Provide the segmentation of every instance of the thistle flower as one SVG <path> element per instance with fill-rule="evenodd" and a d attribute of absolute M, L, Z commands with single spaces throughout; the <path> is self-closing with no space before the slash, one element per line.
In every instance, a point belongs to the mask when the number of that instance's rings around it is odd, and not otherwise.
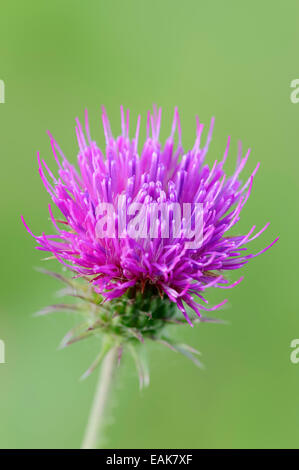
<path fill-rule="evenodd" d="M 103 152 L 91 138 L 87 112 L 85 112 L 85 134 L 78 118 L 76 131 L 79 148 L 77 168 L 68 161 L 57 142 L 49 132 L 51 146 L 58 168 L 56 177 L 38 153 L 38 165 L 40 176 L 55 206 L 59 209 L 60 217 L 55 217 L 49 204 L 49 212 L 55 234 L 34 235 L 22 219 L 28 231 L 36 240 L 38 250 L 48 252 L 75 275 L 71 277 L 43 270 L 67 284 L 62 294 L 76 296 L 82 303 L 69 305 L 59 304 L 45 308 L 40 314 L 65 309 L 82 312 L 84 321 L 68 333 L 62 342 L 62 347 L 98 333 L 104 336 L 102 351 L 84 376 L 89 375 L 112 347 L 116 351 L 113 357 L 119 359 L 126 344 L 136 360 L 141 385 L 148 381 L 145 364 L 133 346 L 148 337 L 184 354 L 198 365 L 197 351 L 186 345 L 176 344 L 166 336 L 165 326 L 171 323 L 188 323 L 192 326 L 197 321 L 216 321 L 204 315 L 222 306 L 226 300 L 210 308 L 204 294 L 209 287 L 225 289 L 232 288 L 241 282 L 242 276 L 230 285 L 226 274 L 240 268 L 250 260 L 269 249 L 277 239 L 257 254 L 247 252 L 248 244 L 262 234 L 269 223 L 256 233 L 254 225 L 245 235 L 234 235 L 229 232 L 237 223 L 250 194 L 258 165 L 245 183 L 241 183 L 240 176 L 249 156 L 250 150 L 243 157 L 241 143 L 238 149 L 236 168 L 232 176 L 228 177 L 223 170 L 230 144 L 230 137 L 222 159 L 209 166 L 205 161 L 214 125 L 212 119 L 205 144 L 201 147 L 202 125 L 196 117 L 196 136 L 193 148 L 186 152 L 182 148 L 180 119 L 176 108 L 170 135 L 163 146 L 159 140 L 161 113 L 154 105 L 153 114 L 147 114 L 146 139 L 142 147 L 138 144 L 140 123 L 139 115 L 134 138 L 129 137 L 129 110 L 125 113 L 121 106 L 121 135 L 114 139 L 106 112 L 103 107 L 102 116 L 106 145 Z M 200 245 L 189 245 L 185 242 L 197 236 L 196 229 L 192 233 L 191 226 L 196 220 L 196 208 L 199 204 L 201 211 L 200 227 L 194 227 L 201 232 Z M 140 211 L 136 220 L 136 205 L 150 209 L 146 212 Z M 90 440 L 94 443 L 95 425 L 91 423 Z M 156 211 L 155 204 L 163 205 L 163 210 Z M 186 216 L 184 209 L 188 203 L 191 207 Z M 148 230 L 154 212 L 154 226 Z M 132 236 L 132 222 L 137 236 Z M 178 210 L 179 222 L 174 217 Z M 112 233 L 106 230 L 112 225 Z"/>
<path fill-rule="evenodd" d="M 175 110 L 171 133 L 163 147 L 159 141 L 161 110 L 154 107 L 153 115 L 147 114 L 147 139 L 138 155 L 139 115 L 134 139 L 129 138 L 129 110 L 125 115 L 121 106 L 122 134 L 114 139 L 104 107 L 102 115 L 106 144 L 105 153 L 91 140 L 87 112 L 85 116 L 86 138 L 78 118 L 76 130 L 79 148 L 78 163 L 79 171 L 67 160 L 54 138 L 49 134 L 54 157 L 58 166 L 58 178 L 55 177 L 45 162 L 38 154 L 39 174 L 54 203 L 63 215 L 63 220 L 56 220 L 49 206 L 49 213 L 57 234 L 34 236 L 38 244 L 37 249 L 52 253 L 58 261 L 81 277 L 89 280 L 93 287 L 93 291 L 107 300 L 121 299 L 123 295 L 129 292 L 131 297 L 148 289 L 155 289 L 163 297 L 167 297 L 181 311 L 188 323 L 192 324 L 186 309 L 188 305 L 200 318 L 203 311 L 215 310 L 218 306 L 207 308 L 203 293 L 208 287 L 229 288 L 238 284 L 242 278 L 230 285 L 225 277 L 226 272 L 240 268 L 251 259 L 267 250 L 276 240 L 257 254 L 245 254 L 248 243 L 255 239 L 267 228 L 268 224 L 254 235 L 255 225 L 244 235 L 228 236 L 228 231 L 238 222 L 242 210 L 250 194 L 254 177 L 259 165 L 254 170 L 247 182 L 242 185 L 239 178 L 249 156 L 250 149 L 243 158 L 241 145 L 239 145 L 236 169 L 232 177 L 227 177 L 223 169 L 230 143 L 229 138 L 222 160 L 213 164 L 212 169 L 204 162 L 212 135 L 214 119 L 212 119 L 205 146 L 200 147 L 203 125 L 197 120 L 195 145 L 190 151 L 184 152 L 181 141 L 181 131 L 179 113 Z M 159 237 L 155 239 L 145 238 L 133 239 L 126 234 L 117 239 L 98 238 L 96 231 L 97 218 L 96 209 L 99 203 L 108 203 L 116 206 L 119 195 L 124 196 L 127 207 L 136 202 L 146 204 L 163 201 L 171 209 L 174 203 L 200 203 L 203 207 L 203 237 L 200 249 L 184 249 L 185 237 L 177 238 L 171 235 L 166 239 Z M 175 149 L 174 139 L 176 131 L 178 135 L 178 144 Z M 201 303 L 195 302 L 193 295 L 198 297 Z"/>

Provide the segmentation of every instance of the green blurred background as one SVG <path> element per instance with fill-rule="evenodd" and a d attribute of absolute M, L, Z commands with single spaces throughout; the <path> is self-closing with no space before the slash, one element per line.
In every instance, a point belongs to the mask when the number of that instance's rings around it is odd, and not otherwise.
<path fill-rule="evenodd" d="M 56 350 L 61 338 L 76 320 L 71 316 L 57 314 L 44 318 L 33 318 L 32 313 L 57 300 L 54 294 L 61 285 L 35 271 L 34 266 L 55 267 L 55 262 L 42 262 L 33 241 L 22 226 L 19 214 L 23 214 L 35 233 L 49 229 L 47 206 L 49 199 L 38 175 L 36 156 L 37 149 L 55 167 L 46 130 L 50 129 L 71 161 L 76 160 L 75 116 L 82 118 L 85 107 L 89 110 L 93 137 L 102 145 L 104 141 L 100 116 L 100 105 L 106 104 L 115 134 L 120 131 L 119 104 L 129 107 L 134 121 L 139 111 L 143 116 L 154 102 L 163 107 L 162 139 L 169 133 L 174 105 L 179 105 L 185 149 L 194 143 L 196 113 L 207 125 L 212 115 L 216 116 L 216 126 L 208 157 L 209 163 L 222 155 L 229 133 L 233 143 L 227 168 L 232 169 L 235 162 L 238 138 L 253 150 L 245 173 L 246 177 L 260 160 L 261 166 L 254 183 L 254 189 L 238 226 L 241 232 L 271 221 L 271 225 L 262 238 L 252 243 L 252 249 L 258 251 L 279 235 L 280 240 L 271 251 L 256 259 L 244 269 L 245 279 L 241 285 L 230 291 L 209 291 L 208 298 L 213 303 L 228 295 L 230 306 L 218 313 L 229 325 L 202 324 L 195 328 L 177 327 L 175 334 L 201 351 L 206 368 L 202 372 L 187 360 L 158 345 L 148 347 L 151 376 L 151 386 L 140 393 L 134 366 L 130 357 L 125 357 L 114 399 L 113 420 L 107 427 L 106 446 L 112 448 L 206 448 L 299 447 L 299 366 L 290 362 L 290 341 L 299 336 L 297 271 L 299 119 L 299 106 L 290 102 L 290 82 L 299 76 L 298 50 L 299 34 L 298 24 L 299 6 L 297 1 L 286 1 L 279 5 L 272 2 L 202 1 L 69 0 L 48 2 L 12 0 L 1 4 L 0 53 L 0 77 L 6 84 L 6 104 L 0 104 L 1 206 L 1 270 L 0 337 L 6 344 L 6 364 L 0 364 L 0 447 L 43 448 L 79 448 L 94 391 L 97 373 L 81 384 L 78 379 L 92 361 L 98 348 L 95 341 L 82 342 L 62 351 Z"/>

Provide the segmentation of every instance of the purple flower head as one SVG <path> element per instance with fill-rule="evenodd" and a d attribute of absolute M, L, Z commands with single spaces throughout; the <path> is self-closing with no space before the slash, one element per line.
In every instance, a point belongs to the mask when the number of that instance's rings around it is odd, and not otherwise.
<path fill-rule="evenodd" d="M 85 113 L 85 132 L 77 119 L 76 131 L 79 148 L 77 169 L 67 160 L 58 144 L 50 134 L 50 141 L 58 169 L 55 176 L 38 154 L 39 174 L 54 203 L 62 214 L 59 219 L 54 216 L 50 204 L 49 210 L 55 233 L 34 236 L 38 244 L 37 249 L 52 253 L 58 261 L 76 273 L 77 277 L 88 279 L 94 291 L 107 300 L 114 301 L 132 292 L 136 295 L 152 289 L 178 307 L 188 322 L 192 325 L 189 311 L 200 317 L 204 311 L 214 310 L 224 303 L 208 309 L 204 293 L 208 287 L 229 288 L 234 287 L 241 281 L 242 277 L 232 284 L 226 279 L 226 272 L 240 268 L 251 259 L 267 250 L 276 240 L 257 254 L 247 253 L 247 246 L 267 228 L 268 224 L 255 234 L 255 225 L 245 235 L 233 235 L 230 231 L 237 223 L 250 194 L 258 165 L 247 181 L 242 184 L 240 176 L 249 156 L 250 150 L 243 157 L 241 145 L 238 152 L 236 168 L 232 176 L 228 177 L 223 170 L 229 149 L 229 137 L 223 158 L 210 167 L 205 161 L 213 129 L 214 119 L 212 119 L 206 142 L 202 145 L 201 140 L 203 125 L 196 118 L 196 136 L 194 146 L 187 152 L 183 150 L 179 114 L 175 108 L 171 132 L 164 145 L 159 142 L 161 111 L 154 107 L 153 114 L 147 113 L 147 135 L 143 146 L 138 143 L 140 120 L 139 115 L 134 138 L 129 137 L 129 111 L 125 113 L 121 106 L 121 135 L 114 139 L 106 112 L 103 107 L 102 117 L 106 143 L 105 149 L 101 150 L 91 138 L 87 113 Z M 194 221 L 196 204 L 201 207 L 201 245 L 189 248 L 186 244 L 186 226 Z M 156 213 L 154 230 L 148 230 L 156 204 L 162 204 L 169 224 L 164 234 L 165 221 L 161 210 Z M 174 210 L 179 210 L 181 217 L 177 231 L 174 222 Z M 149 210 L 136 216 L 135 203 Z M 103 237 L 103 229 L 113 225 L 113 233 Z M 134 223 L 138 236 L 132 237 L 129 229 Z M 191 208 L 187 216 L 183 209 L 189 204 Z M 123 213 L 127 214 L 125 221 L 121 220 Z M 142 224 L 145 231 L 139 232 Z"/>

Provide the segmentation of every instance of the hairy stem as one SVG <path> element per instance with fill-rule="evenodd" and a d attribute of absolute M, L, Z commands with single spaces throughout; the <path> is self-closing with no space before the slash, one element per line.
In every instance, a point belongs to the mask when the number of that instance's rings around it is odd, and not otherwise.
<path fill-rule="evenodd" d="M 81 448 L 84 449 L 94 449 L 99 448 L 99 444 L 102 439 L 103 426 L 105 418 L 105 413 L 109 399 L 111 394 L 111 390 L 118 359 L 117 348 L 115 347 L 108 352 L 103 361 L 100 373 L 95 395 L 83 441 Z"/>

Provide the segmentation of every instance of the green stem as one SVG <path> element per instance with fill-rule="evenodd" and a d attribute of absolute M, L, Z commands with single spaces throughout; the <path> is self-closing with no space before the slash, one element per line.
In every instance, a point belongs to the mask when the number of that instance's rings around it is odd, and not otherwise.
<path fill-rule="evenodd" d="M 102 438 L 103 426 L 105 418 L 105 413 L 110 395 L 118 359 L 117 347 L 113 347 L 106 355 L 103 360 L 95 395 L 82 445 L 81 449 L 97 449 Z"/>

